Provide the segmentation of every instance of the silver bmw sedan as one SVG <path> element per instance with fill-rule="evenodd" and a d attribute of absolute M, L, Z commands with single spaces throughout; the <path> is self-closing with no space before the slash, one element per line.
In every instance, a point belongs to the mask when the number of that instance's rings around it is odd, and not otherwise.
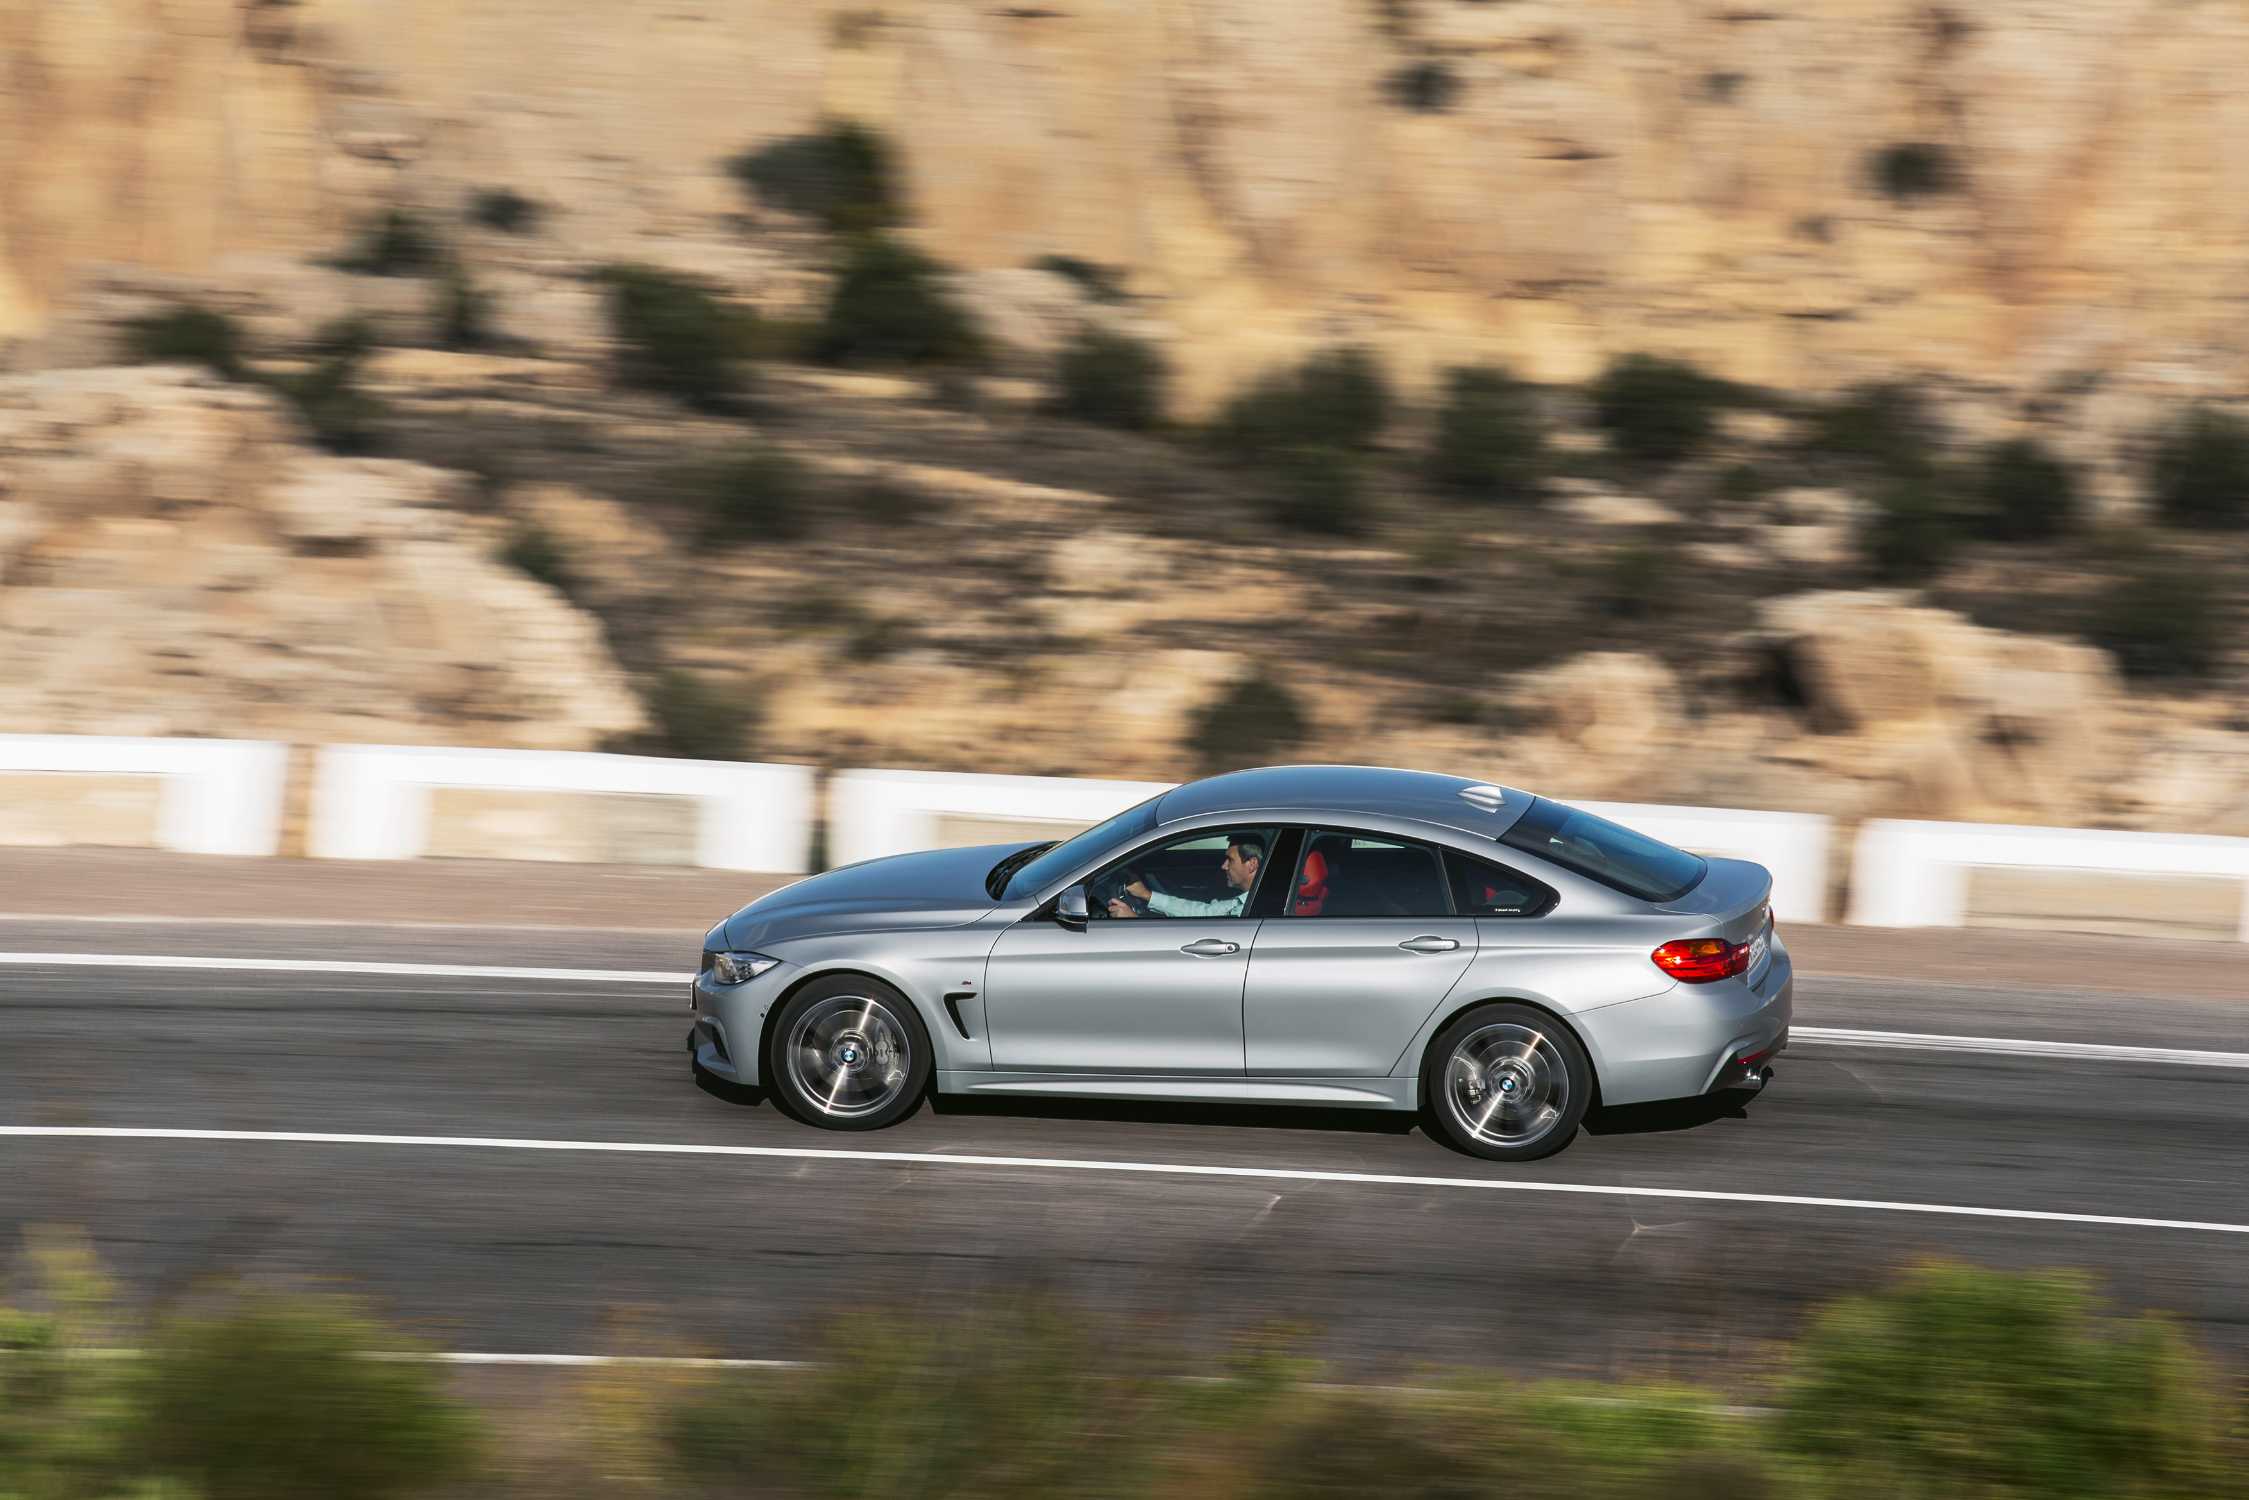
<path fill-rule="evenodd" d="M 689 1050 L 695 1072 L 762 1089 L 799 1120 L 834 1129 L 875 1129 L 910 1115 L 927 1091 L 1413 1110 L 1460 1150 L 1500 1160 L 1531 1160 L 1566 1146 L 1589 1108 L 1763 1087 L 1791 1023 L 1792 965 L 1772 926 L 1769 871 L 1748 861 L 1699 857 L 1556 801 L 1451 776 L 1371 767 L 1295 766 L 1240 771 L 1173 788 L 1063 842 L 899 854 L 832 870 L 759 898 L 711 928 L 692 987 Z"/>

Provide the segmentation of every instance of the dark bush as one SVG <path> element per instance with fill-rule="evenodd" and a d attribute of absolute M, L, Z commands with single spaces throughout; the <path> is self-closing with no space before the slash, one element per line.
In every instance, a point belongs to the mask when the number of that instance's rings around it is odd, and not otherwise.
<path fill-rule="evenodd" d="M 1498 368 L 1476 367 L 1452 370 L 1428 461 L 1433 480 L 1462 494 L 1480 499 L 1516 502 L 1535 500 L 1547 468 L 1544 425 L 1533 390 Z"/>
<path fill-rule="evenodd" d="M 515 567 L 535 580 L 567 595 L 575 585 L 566 553 L 550 531 L 534 522 L 525 522 L 516 526 L 498 553 L 500 560 Z"/>
<path fill-rule="evenodd" d="M 1391 100 L 1399 107 L 1427 113 L 1442 112 L 1451 106 L 1461 87 L 1459 80 L 1446 63 L 1437 59 L 1425 59 L 1400 67 L 1386 78 L 1384 88 Z"/>
<path fill-rule="evenodd" d="M 2141 559 L 2128 564 L 2128 571 L 2107 586 L 2094 602 L 2084 634 L 2116 657 L 2120 669 L 2129 677 L 2142 680 L 2193 679 L 2207 676 L 2220 662 L 2224 637 L 2216 580 L 2208 574 L 2180 564 Z"/>
<path fill-rule="evenodd" d="M 1378 363 L 1363 349 L 1339 346 L 1311 355 L 1295 371 L 1267 373 L 1229 401 L 1212 424 L 1209 437 L 1229 456 L 1251 459 L 1270 458 L 1309 449 L 1362 448 L 1372 445 L 1388 421 L 1390 398 L 1388 382 Z"/>
<path fill-rule="evenodd" d="M 1865 557 L 1877 576 L 1889 582 L 1922 583 L 1948 564 L 1963 538 L 1964 527 L 1958 503 L 1946 475 L 1934 474 L 1892 477 L 1873 493 L 1873 508 L 1861 540 Z"/>
<path fill-rule="evenodd" d="M 1728 388 L 1691 365 L 1660 357 L 1634 353 L 1613 362 L 1591 389 L 1595 419 L 1619 454 L 1648 465 L 1667 466 L 1693 455 L 1706 444 L 1715 426 L 1717 414 L 1728 402 Z"/>
<path fill-rule="evenodd" d="M 1308 736 L 1311 726 L 1294 693 L 1259 669 L 1241 678 L 1199 709 L 1191 719 L 1189 751 L 1205 774 L 1269 762 L 1295 748 Z"/>
<path fill-rule="evenodd" d="M 1776 1434 L 1784 1448 L 1837 1477 L 1848 1476 L 1847 1493 L 1930 1500 L 1966 1495 L 2051 1500 L 2216 1493 L 2224 1462 L 2225 1414 L 2210 1376 L 2172 1325 L 2150 1317 L 2117 1322 L 2104 1318 L 2078 1278 L 2060 1274 L 2008 1274 L 1961 1266 L 1931 1266 L 1908 1274 L 1896 1288 L 1842 1301 L 1819 1316 L 1798 1346 L 1798 1373 L 1784 1395 Z"/>
<path fill-rule="evenodd" d="M 718 546 L 797 540 L 809 532 L 811 517 L 811 489 L 799 464 L 784 452 L 752 442 L 722 456 L 690 476 L 684 488 L 698 499 L 705 539 Z"/>
<path fill-rule="evenodd" d="M 779 140 L 741 154 L 729 163 L 730 172 L 759 196 L 792 212 L 815 218 L 835 232 L 863 232 L 890 228 L 904 222 L 890 147 L 878 133 L 854 121 L 831 122 L 814 133 Z"/>
<path fill-rule="evenodd" d="M 1982 457 L 1976 488 L 1975 530 L 1984 538 L 2001 541 L 2048 540 L 2072 530 L 2077 520 L 2078 498 L 2075 470 L 2034 438 L 2024 437 L 1993 444 Z"/>
<path fill-rule="evenodd" d="M 1956 191 L 1961 178 L 1951 150 L 1942 144 L 1923 142 L 1899 142 L 1875 150 L 1868 159 L 1869 176 L 1878 189 L 1892 199 L 1902 203 Z"/>
<path fill-rule="evenodd" d="M 1168 373 L 1164 359 L 1153 345 L 1124 334 L 1086 327 L 1063 349 L 1058 360 L 1055 410 L 1063 416 L 1125 429 L 1146 431 L 1163 422 Z"/>
<path fill-rule="evenodd" d="M 178 1319 L 160 1327 L 142 1370 L 140 1446 L 153 1470 L 189 1480 L 206 1500 L 262 1500 L 315 1495 L 341 1500 L 424 1493 L 467 1476 L 479 1448 L 479 1431 L 469 1414 L 446 1394 L 443 1374 L 430 1365 L 368 1358 L 397 1345 L 344 1306 L 311 1300 L 259 1299 L 214 1316 Z"/>
<path fill-rule="evenodd" d="M 1902 383 L 1888 382 L 1860 385 L 1811 414 L 1802 443 L 1811 456 L 1891 475 L 1916 475 L 1928 472 L 1939 452 L 1942 434 L 1918 391 Z"/>
<path fill-rule="evenodd" d="M 833 362 L 896 361 L 911 364 L 972 363 L 981 359 L 985 344 L 973 320 L 944 289 L 939 265 L 888 235 L 868 235 L 854 241 L 840 268 L 816 341 L 816 357 Z"/>
<path fill-rule="evenodd" d="M 1668 547 L 1654 543 L 1632 543 L 1607 555 L 1595 571 L 1589 601 L 1604 615 L 1626 619 L 1638 619 L 1655 612 L 1676 592 L 1672 586 L 1674 552 Z"/>
<path fill-rule="evenodd" d="M 475 284 L 466 269 L 457 262 L 448 264 L 438 283 L 435 295 L 435 323 L 438 343 L 442 348 L 459 351 L 488 349 L 498 341 L 491 320 L 492 297 Z"/>
<path fill-rule="evenodd" d="M 362 317 L 333 320 L 318 331 L 312 348 L 316 358 L 310 369 L 273 378 L 268 384 L 293 405 L 320 446 L 340 454 L 363 454 L 380 447 L 386 406 L 358 384 L 362 365 L 377 343 L 373 326 Z"/>
<path fill-rule="evenodd" d="M 1303 448 L 1267 456 L 1262 473 L 1268 515 L 1280 526 L 1314 535 L 1349 536 L 1362 535 L 1370 528 L 1360 455 L 1341 448 Z"/>
<path fill-rule="evenodd" d="M 928 519 L 945 509 L 943 497 L 887 479 L 872 477 L 856 487 L 850 495 L 850 509 L 860 520 L 883 527 L 907 525 Z"/>
<path fill-rule="evenodd" d="M 442 244 L 416 213 L 394 206 L 363 228 L 354 248 L 337 262 L 339 268 L 366 275 L 397 276 L 417 275 L 435 268 L 446 258 Z"/>
<path fill-rule="evenodd" d="M 668 669 L 660 673 L 643 695 L 655 735 L 646 752 L 688 759 L 715 760 L 741 759 L 759 724 L 758 704 L 739 693 L 725 693 L 685 670 Z"/>
<path fill-rule="evenodd" d="M 1120 273 L 1115 269 L 1069 255 L 1048 254 L 1032 263 L 1034 268 L 1065 277 L 1075 283 L 1089 296 L 1098 302 L 1117 303 L 1127 300 Z"/>
<path fill-rule="evenodd" d="M 228 379 L 240 378 L 243 341 L 239 326 L 229 316 L 200 306 L 184 305 L 139 318 L 126 325 L 129 346 L 136 360 L 153 363 L 199 363 Z"/>
<path fill-rule="evenodd" d="M 2158 511 L 2173 524 L 2206 529 L 2249 527 L 2249 420 L 2213 407 L 2195 407 L 2162 439 L 2152 467 L 2152 495 Z"/>
<path fill-rule="evenodd" d="M 544 211 L 538 202 L 511 189 L 481 189 L 470 198 L 468 217 L 481 227 L 508 234 L 525 234 L 535 231 Z"/>
<path fill-rule="evenodd" d="M 1739 462 L 1728 466 L 1715 477 L 1712 490 L 1717 498 L 1735 504 L 1744 504 L 1753 501 L 1777 488 L 1774 477 L 1755 463 Z"/>
<path fill-rule="evenodd" d="M 743 389 L 740 355 L 751 314 L 724 305 L 698 282 L 645 265 L 612 265 L 598 274 L 606 289 L 608 320 L 619 345 L 618 373 L 626 383 L 668 395 L 705 409 L 722 408 Z"/>

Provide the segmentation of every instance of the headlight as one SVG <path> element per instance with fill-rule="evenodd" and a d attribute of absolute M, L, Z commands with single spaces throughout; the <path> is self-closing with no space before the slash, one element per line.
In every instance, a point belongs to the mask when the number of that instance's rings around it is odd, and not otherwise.
<path fill-rule="evenodd" d="M 706 954 L 706 964 L 717 983 L 725 985 L 738 985 L 757 977 L 775 966 L 780 960 L 755 953 L 738 951 L 714 951 Z"/>

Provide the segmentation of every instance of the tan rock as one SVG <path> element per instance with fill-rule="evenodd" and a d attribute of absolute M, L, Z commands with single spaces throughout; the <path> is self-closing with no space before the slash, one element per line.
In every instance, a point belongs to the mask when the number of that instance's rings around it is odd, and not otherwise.
<path fill-rule="evenodd" d="M 1553 508 L 1582 521 L 1599 526 L 1656 526 L 1677 524 L 1682 519 L 1678 512 L 1656 501 L 1638 496 L 1604 492 L 1582 494 L 1567 494 L 1557 498 Z"/>
<path fill-rule="evenodd" d="M 1582 753 L 1600 757 L 1615 767 L 1639 767 L 1668 747 L 1679 727 L 1680 682 L 1668 668 L 1652 657 L 1622 652 L 1595 652 L 1573 657 L 1554 666 L 1518 676 L 1511 680 L 1509 698 L 1515 708 Z"/>

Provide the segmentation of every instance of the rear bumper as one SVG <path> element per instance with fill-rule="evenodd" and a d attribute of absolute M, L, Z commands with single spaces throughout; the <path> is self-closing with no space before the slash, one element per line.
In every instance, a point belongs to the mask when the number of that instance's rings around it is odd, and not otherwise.
<path fill-rule="evenodd" d="M 1768 1066 L 1786 1044 L 1793 1008 L 1793 967 L 1787 951 L 1776 936 L 1768 960 L 1754 977 L 1703 984 L 1679 984 L 1659 995 L 1580 1013 L 1575 1018 L 1593 1054 L 1603 1103 L 1619 1105 L 1693 1096 L 1742 1086 Z"/>

